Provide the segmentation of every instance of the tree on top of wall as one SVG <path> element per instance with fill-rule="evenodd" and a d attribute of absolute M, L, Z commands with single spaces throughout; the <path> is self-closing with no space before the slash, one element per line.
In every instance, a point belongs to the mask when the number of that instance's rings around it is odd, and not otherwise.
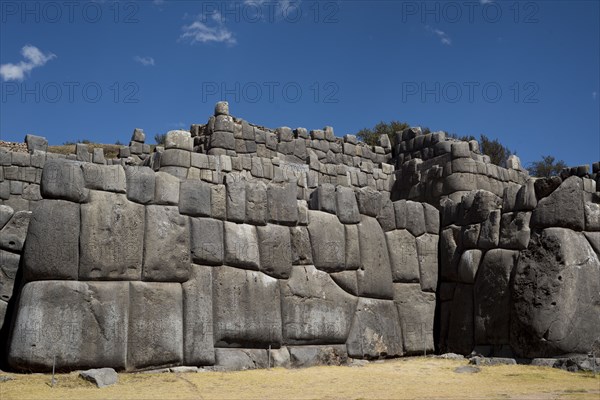
<path fill-rule="evenodd" d="M 541 160 L 532 162 L 527 168 L 531 176 L 538 177 L 548 177 L 558 175 L 562 169 L 567 167 L 566 163 L 562 160 L 556 160 L 555 157 L 547 155 L 549 156 L 542 156 Z"/>

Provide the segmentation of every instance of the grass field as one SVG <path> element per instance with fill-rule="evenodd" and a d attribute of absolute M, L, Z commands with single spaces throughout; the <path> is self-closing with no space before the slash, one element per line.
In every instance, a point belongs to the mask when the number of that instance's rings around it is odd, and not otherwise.
<path fill-rule="evenodd" d="M 371 363 L 362 367 L 318 367 L 291 370 L 280 369 L 228 372 L 141 374 L 119 374 L 119 384 L 100 389 L 78 377 L 77 373 L 57 375 L 58 382 L 54 389 L 50 387 L 50 374 L 35 374 L 27 375 L 0 373 L 0 377 L 9 375 L 15 379 L 0 383 L 0 399 L 207 399 L 397 399 L 414 398 L 425 399 L 440 398 L 463 399 L 600 399 L 600 375 L 594 376 L 588 373 L 571 373 L 550 368 L 515 365 L 481 367 L 481 372 L 474 374 L 459 374 L 452 371 L 468 362 L 419 357 L 391 360 L 380 363 Z"/>

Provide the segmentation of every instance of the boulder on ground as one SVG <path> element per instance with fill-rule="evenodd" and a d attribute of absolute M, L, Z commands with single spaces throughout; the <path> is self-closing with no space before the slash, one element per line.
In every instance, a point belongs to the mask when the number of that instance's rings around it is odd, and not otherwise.
<path fill-rule="evenodd" d="M 292 367 L 297 368 L 302 368 L 323 365 L 330 365 L 338 366 L 346 364 L 348 360 L 347 350 L 345 345 L 323 345 L 321 346 L 292 346 L 288 347 L 290 355 L 290 362 Z"/>
<path fill-rule="evenodd" d="M 93 369 L 82 371 L 79 374 L 82 378 L 95 384 L 99 388 L 110 386 L 118 383 L 118 375 L 113 368 L 101 368 L 99 369 Z"/>

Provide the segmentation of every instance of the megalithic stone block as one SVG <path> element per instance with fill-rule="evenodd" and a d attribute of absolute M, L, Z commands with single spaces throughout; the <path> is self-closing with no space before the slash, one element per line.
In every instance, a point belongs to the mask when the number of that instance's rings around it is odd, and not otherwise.
<path fill-rule="evenodd" d="M 78 280 L 79 262 L 80 208 L 79 204 L 62 200 L 41 200 L 32 214 L 24 250 L 24 278 L 29 281 L 34 280 L 57 279 Z"/>
<path fill-rule="evenodd" d="M 133 345 L 128 346 L 129 294 L 129 284 L 125 282 L 84 282 L 47 280 L 27 283 L 22 290 L 8 354 L 8 361 L 11 367 L 18 370 L 48 372 L 52 370 L 55 356 L 57 369 L 89 368 L 110 366 L 116 369 L 125 369 L 128 347 L 130 353 L 147 354 L 151 348 L 145 348 L 153 343 L 146 341 L 136 342 L 139 351 L 134 350 Z M 132 332 L 129 328 L 129 339 Z"/>
<path fill-rule="evenodd" d="M 257 227 L 259 249 L 260 251 L 260 270 L 268 275 L 276 278 L 287 279 L 290 275 L 292 268 L 290 228 L 278 225 L 268 224 L 269 225 Z"/>
<path fill-rule="evenodd" d="M 142 277 L 144 281 L 167 282 L 185 282 L 189 277 L 189 270 L 191 262 L 190 255 L 190 237 L 189 218 L 179 214 L 177 206 L 160 206 L 152 205 L 146 207 L 146 220 L 144 240 L 144 259 Z"/>
<path fill-rule="evenodd" d="M 79 280 L 141 280 L 142 268 L 142 259 L 144 244 L 145 213 L 144 206 L 128 201 L 126 195 L 96 191 L 92 191 L 90 195 L 90 202 L 81 206 L 81 222 Z"/>
<path fill-rule="evenodd" d="M 126 352 L 127 356 L 127 370 L 133 370 L 154 367 L 177 365 L 183 363 L 183 301 L 181 283 L 161 283 L 131 282 L 129 288 L 129 300 L 130 304 L 128 328 L 128 339 Z"/>
<path fill-rule="evenodd" d="M 354 358 L 373 358 L 397 356 L 403 355 L 402 334 L 397 308 L 392 300 L 385 300 L 366 298 L 360 297 L 358 303 L 355 316 L 350 331 L 347 343 L 348 355 Z"/>
<path fill-rule="evenodd" d="M 213 268 L 213 283 L 214 337 L 215 347 L 260 347 L 264 348 L 270 345 L 277 349 L 282 343 L 281 307 L 278 280 L 258 271 L 243 270 L 236 268 L 222 266 Z"/>
<path fill-rule="evenodd" d="M 421 355 L 425 352 L 430 353 L 434 351 L 433 333 L 436 298 L 434 293 L 422 292 L 420 284 L 412 284 L 394 283 L 394 302 L 397 308 L 402 333 L 403 343 L 403 347 L 405 354 L 417 354 Z"/>
<path fill-rule="evenodd" d="M 313 260 L 316 268 L 328 272 L 335 272 L 345 270 L 345 262 L 346 246 L 344 225 L 340 223 L 338 219 L 335 215 L 319 211 L 309 210 L 309 222 L 308 229 L 310 237 L 313 254 Z"/>
<path fill-rule="evenodd" d="M 194 366 L 205 365 L 213 365 L 215 361 L 213 332 L 212 281 L 212 267 L 193 265 L 191 268 L 190 279 L 186 282 L 182 284 L 183 296 L 183 359 L 184 365 Z"/>
<path fill-rule="evenodd" d="M 336 284 L 327 273 L 318 270 L 313 266 L 295 266 L 289 279 L 281 282 L 283 333 L 285 342 L 293 344 L 342 344 L 346 342 L 356 307 L 358 298 L 347 293 Z"/>
<path fill-rule="evenodd" d="M 53 159 L 47 161 L 42 172 L 41 183 L 41 193 L 44 198 L 55 199 L 61 199 L 81 203 L 86 202 L 90 191 L 86 187 L 80 163 L 64 159 Z"/>
<path fill-rule="evenodd" d="M 360 249 L 361 255 L 361 266 L 358 271 L 357 275 L 358 279 L 358 288 L 361 296 L 389 299 L 393 298 L 392 274 L 385 236 L 379 224 L 375 218 L 362 216 L 361 221 L 358 225 Z"/>

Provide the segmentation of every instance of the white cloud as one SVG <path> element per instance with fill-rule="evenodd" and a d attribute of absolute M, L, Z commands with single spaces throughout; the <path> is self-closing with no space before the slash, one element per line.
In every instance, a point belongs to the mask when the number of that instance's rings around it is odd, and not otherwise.
<path fill-rule="evenodd" d="M 184 25 L 182 28 L 183 32 L 180 37 L 181 40 L 188 40 L 192 43 L 206 43 L 210 42 L 225 43 L 229 45 L 233 45 L 237 42 L 234 35 L 224 24 L 220 13 L 215 12 L 210 16 L 214 24 L 209 24 L 207 20 L 201 16 L 196 17 L 196 20 L 189 25 Z"/>
<path fill-rule="evenodd" d="M 0 76 L 6 81 L 16 80 L 17 81 L 21 81 L 25 79 L 25 75 L 29 73 L 34 68 L 43 66 L 46 63 L 56 57 L 56 55 L 49 53 L 45 54 L 40 51 L 36 46 L 26 45 L 21 49 L 21 53 L 25 61 L 22 61 L 17 64 L 8 63 L 6 64 L 0 65 Z"/>
<path fill-rule="evenodd" d="M 153 57 L 145 57 L 135 56 L 134 59 L 135 61 L 140 63 L 144 66 L 153 66 L 155 65 L 155 61 Z"/>
<path fill-rule="evenodd" d="M 592 97 L 595 101 L 597 99 L 598 95 L 599 94 L 595 91 L 593 92 L 592 93 Z"/>
<path fill-rule="evenodd" d="M 443 31 L 438 29 L 433 29 L 428 24 L 425 28 L 430 32 L 436 35 L 440 40 L 442 44 L 446 45 L 450 45 L 452 44 L 452 40 L 451 39 L 446 32 Z"/>

